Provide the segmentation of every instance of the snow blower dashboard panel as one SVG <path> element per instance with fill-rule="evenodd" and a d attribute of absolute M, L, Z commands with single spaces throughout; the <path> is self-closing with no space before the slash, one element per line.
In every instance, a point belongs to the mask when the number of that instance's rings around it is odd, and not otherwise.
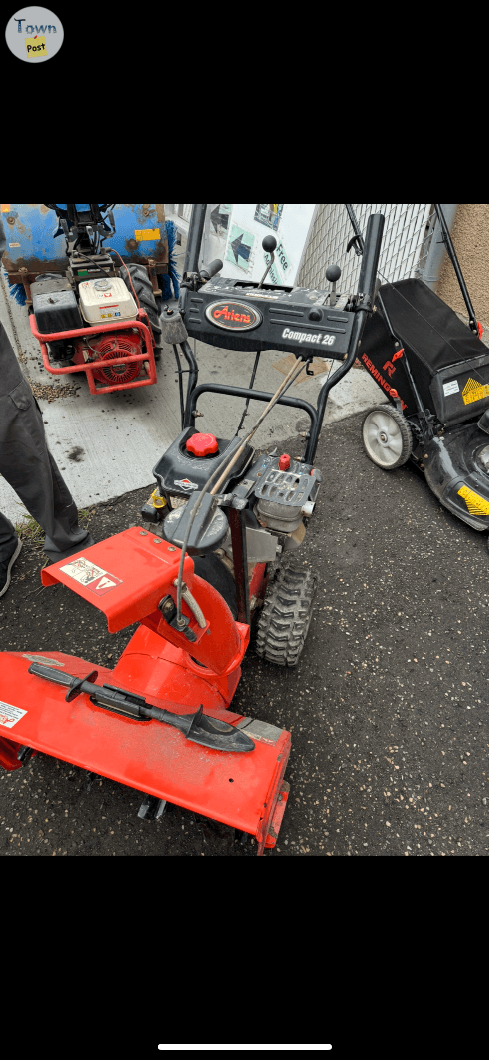
<path fill-rule="evenodd" d="M 341 308 L 328 306 L 331 291 L 265 286 L 222 277 L 218 277 L 205 284 L 198 292 L 187 292 L 182 312 L 189 335 L 214 346 L 241 351 L 260 351 L 269 349 L 297 353 L 298 348 L 310 352 L 312 356 L 342 358 L 348 351 L 355 316 Z"/>

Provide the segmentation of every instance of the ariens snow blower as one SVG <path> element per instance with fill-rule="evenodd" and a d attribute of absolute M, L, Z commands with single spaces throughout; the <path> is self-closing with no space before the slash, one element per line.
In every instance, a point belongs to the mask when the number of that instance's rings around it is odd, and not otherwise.
<path fill-rule="evenodd" d="M 154 468 L 157 487 L 141 513 L 148 529 L 136 526 L 42 571 L 43 585 L 64 584 L 104 613 L 111 633 L 140 623 L 113 671 L 60 652 L 0 654 L 0 762 L 7 770 L 19 769 L 32 753 L 42 752 L 142 791 L 142 816 L 150 805 L 157 818 L 171 802 L 255 837 L 258 857 L 275 847 L 289 794 L 285 773 L 291 749 L 291 733 L 265 721 L 235 713 L 230 709 L 255 619 L 257 653 L 282 667 L 297 667 L 311 622 L 317 577 L 292 557 L 307 533 L 305 523 L 314 511 L 322 477 L 314 462 L 329 392 L 354 365 L 367 318 L 372 311 L 384 222 L 382 214 L 370 217 L 358 294 L 337 295 L 338 266 L 327 271 L 332 287 L 324 290 L 267 286 L 264 281 L 245 285 L 219 276 L 221 260 L 198 271 L 206 203 L 193 206 L 180 311 L 162 314 L 165 341 L 180 349 L 190 368 L 186 399 L 182 401 L 182 431 Z M 198 385 L 198 368 L 188 340 L 189 334 L 217 346 L 257 354 L 269 348 L 294 353 L 296 362 L 274 395 L 253 389 L 256 361 L 249 390 L 221 384 Z M 195 431 L 198 397 L 207 391 L 263 403 L 266 407 L 246 436 L 225 439 Z M 311 422 L 305 454 L 301 461 L 274 452 L 258 455 L 250 443 L 267 414 L 277 403 L 305 411 Z M 323 347 L 343 363 L 323 385 L 316 408 L 286 392 Z M 277 242 L 270 234 L 262 243 L 272 259 Z"/>

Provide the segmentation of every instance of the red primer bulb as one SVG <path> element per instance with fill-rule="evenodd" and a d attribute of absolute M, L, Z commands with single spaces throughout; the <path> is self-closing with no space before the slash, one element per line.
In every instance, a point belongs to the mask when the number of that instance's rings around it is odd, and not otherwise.
<path fill-rule="evenodd" d="M 279 471 L 285 471 L 289 469 L 291 464 L 291 457 L 287 454 L 283 454 L 279 460 Z"/>
<path fill-rule="evenodd" d="M 203 457 L 214 454 L 218 452 L 218 443 L 216 437 L 211 434 L 197 433 L 187 440 L 186 449 L 197 457 Z"/>

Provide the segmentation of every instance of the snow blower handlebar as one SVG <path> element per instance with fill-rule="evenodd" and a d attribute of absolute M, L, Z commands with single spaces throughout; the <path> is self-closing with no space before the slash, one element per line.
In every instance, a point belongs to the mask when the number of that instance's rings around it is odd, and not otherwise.
<path fill-rule="evenodd" d="M 368 223 L 358 293 L 354 298 L 350 307 L 357 314 L 351 336 L 348 355 L 343 363 L 324 385 L 319 396 L 316 423 L 312 426 L 307 452 L 307 461 L 314 462 L 325 413 L 328 396 L 333 387 L 348 373 L 355 363 L 367 320 L 368 315 L 372 313 L 374 305 L 376 281 L 385 223 L 385 215 L 377 214 L 370 217 Z"/>

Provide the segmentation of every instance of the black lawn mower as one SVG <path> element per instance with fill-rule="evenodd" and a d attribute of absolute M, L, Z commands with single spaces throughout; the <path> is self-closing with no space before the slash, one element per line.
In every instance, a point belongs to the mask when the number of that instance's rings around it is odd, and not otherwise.
<path fill-rule="evenodd" d="M 469 315 L 469 327 L 419 278 L 411 278 L 380 286 L 377 293 L 375 310 L 367 322 L 362 341 L 359 359 L 391 402 L 370 410 L 363 423 L 363 442 L 369 458 L 383 470 L 392 471 L 411 461 L 424 475 L 429 487 L 444 507 L 474 529 L 487 532 L 489 527 L 489 350 L 481 341 L 483 328 L 477 321 L 440 203 L 434 205 L 447 251 L 456 274 Z M 358 247 L 362 252 L 363 240 L 354 216 Z"/>

